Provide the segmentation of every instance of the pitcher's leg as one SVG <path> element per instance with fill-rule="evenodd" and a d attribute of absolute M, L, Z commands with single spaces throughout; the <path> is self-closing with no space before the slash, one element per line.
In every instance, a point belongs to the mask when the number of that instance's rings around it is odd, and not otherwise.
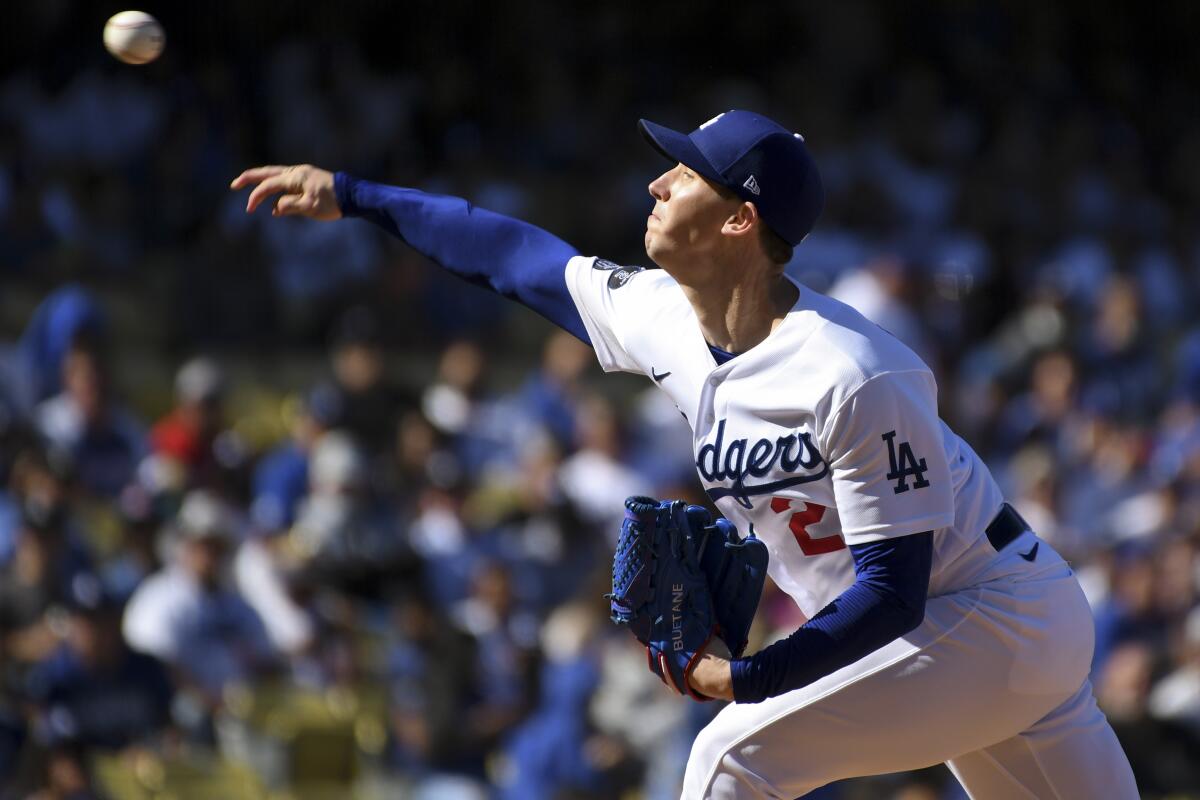
<path fill-rule="evenodd" d="M 697 736 L 688 763 L 683 795 L 684 799 L 794 798 L 837 779 L 926 767 L 1007 738 L 1030 726 L 1069 695 L 1070 688 L 1052 695 L 1014 694 L 1009 685 L 1016 657 L 1004 641 L 1010 626 L 997 623 L 987 601 L 980 601 L 981 592 L 974 591 L 930 599 L 919 634 L 896 641 L 812 685 L 759 703 L 729 705 Z"/>
<path fill-rule="evenodd" d="M 1090 683 L 1086 681 L 1074 696 L 1021 734 L 991 746 L 953 759 L 947 764 L 973 800 L 1008 800 L 1012 797 L 1061 800 L 1086 800 L 1103 797 L 1107 800 L 1137 800 L 1138 793 L 1128 761 L 1107 721 L 1096 705 Z"/>

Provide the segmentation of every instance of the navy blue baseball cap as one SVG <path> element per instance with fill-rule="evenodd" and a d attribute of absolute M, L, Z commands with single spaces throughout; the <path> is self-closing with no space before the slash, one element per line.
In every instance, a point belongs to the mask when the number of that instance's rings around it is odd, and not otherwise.
<path fill-rule="evenodd" d="M 762 219 L 778 235 L 793 246 L 799 244 L 812 228 L 824 205 L 824 192 L 818 169 L 801 136 L 756 113 L 740 110 L 732 110 L 716 116 L 687 135 L 644 119 L 638 121 L 639 129 L 652 146 L 669 159 L 682 163 L 712 181 L 730 190 L 743 200 L 754 203 Z"/>

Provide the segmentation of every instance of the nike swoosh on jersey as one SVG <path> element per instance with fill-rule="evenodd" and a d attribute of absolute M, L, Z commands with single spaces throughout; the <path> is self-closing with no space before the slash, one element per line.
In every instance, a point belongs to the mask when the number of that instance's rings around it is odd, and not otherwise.
<path fill-rule="evenodd" d="M 1021 557 L 1027 561 L 1032 562 L 1035 560 L 1040 543 L 1038 542 L 1026 553 L 1018 553 Z"/>
<path fill-rule="evenodd" d="M 651 370 L 651 375 L 652 379 L 656 382 L 660 382 L 668 377 L 673 373 L 669 371 L 658 375 L 653 368 L 653 366 Z"/>

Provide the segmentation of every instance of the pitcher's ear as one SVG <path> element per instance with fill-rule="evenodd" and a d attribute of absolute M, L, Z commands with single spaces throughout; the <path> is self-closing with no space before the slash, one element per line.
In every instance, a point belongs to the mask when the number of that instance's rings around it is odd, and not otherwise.
<path fill-rule="evenodd" d="M 754 229 L 757 223 L 762 223 L 755 205 L 751 202 L 745 201 L 740 203 L 735 211 L 726 221 L 721 231 L 728 235 L 738 236 L 749 235 Z"/>

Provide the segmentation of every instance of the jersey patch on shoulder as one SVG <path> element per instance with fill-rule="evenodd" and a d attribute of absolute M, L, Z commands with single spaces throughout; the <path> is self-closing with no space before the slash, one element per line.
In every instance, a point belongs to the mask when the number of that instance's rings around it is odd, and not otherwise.
<path fill-rule="evenodd" d="M 617 264 L 607 259 L 597 258 L 593 264 L 593 269 L 613 272 L 608 281 L 608 288 L 614 290 L 624 286 L 636 274 L 646 269 L 640 266 L 626 266 Z"/>
<path fill-rule="evenodd" d="M 633 276 L 646 269 L 642 267 L 620 267 L 613 271 L 608 280 L 608 288 L 614 290 L 620 288 L 629 282 Z"/>

